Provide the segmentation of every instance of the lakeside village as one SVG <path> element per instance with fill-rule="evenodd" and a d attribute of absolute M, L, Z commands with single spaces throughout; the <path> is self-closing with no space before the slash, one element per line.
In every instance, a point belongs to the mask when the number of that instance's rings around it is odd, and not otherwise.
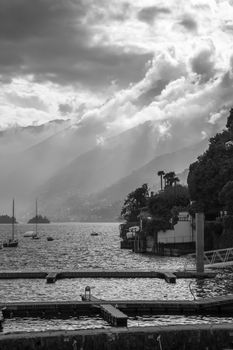
<path fill-rule="evenodd" d="M 157 193 L 149 192 L 148 184 L 144 184 L 127 195 L 121 211 L 121 216 L 125 221 L 120 225 L 121 249 L 131 249 L 136 253 L 148 253 L 160 255 L 178 256 L 195 252 L 196 229 L 195 224 L 195 213 L 200 212 L 204 213 L 205 218 L 204 229 L 204 251 L 233 247 L 233 110 L 231 108 L 227 121 L 225 129 L 210 139 L 208 148 L 195 162 L 190 165 L 186 186 L 179 184 L 179 179 L 173 170 L 166 173 L 162 170 L 157 174 L 160 178 L 160 189 Z"/>

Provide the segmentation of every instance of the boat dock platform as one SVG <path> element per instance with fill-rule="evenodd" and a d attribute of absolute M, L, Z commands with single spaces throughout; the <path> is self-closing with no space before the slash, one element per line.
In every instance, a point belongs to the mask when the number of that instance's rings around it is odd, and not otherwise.
<path fill-rule="evenodd" d="M 227 296 L 196 300 L 104 300 L 82 301 L 71 301 L 35 302 L 27 302 L 5 303 L 1 303 L 0 306 L 4 318 L 19 317 L 61 316 L 94 315 L 101 313 L 101 307 L 105 305 L 111 305 L 125 314 L 134 316 L 146 314 L 151 315 L 169 314 L 182 315 L 204 314 L 221 316 L 232 315 L 233 309 L 233 295 Z"/>
<path fill-rule="evenodd" d="M 200 279 L 207 278 L 214 278 L 217 273 L 209 270 L 203 273 L 198 273 L 194 270 L 177 271 L 159 270 L 145 271 L 147 270 L 123 270 L 119 271 L 111 270 L 79 270 L 75 271 L 13 271 L 0 271 L 0 279 L 46 279 L 48 283 L 55 283 L 56 280 L 70 278 L 158 278 L 166 280 L 169 283 L 175 283 L 177 278 L 196 278 Z"/>
<path fill-rule="evenodd" d="M 99 306 L 101 313 L 102 318 L 105 320 L 111 325 L 115 327 L 127 327 L 128 316 L 126 315 L 115 306 L 115 308 L 113 305 L 109 304 L 100 304 Z M 88 285 L 85 289 L 85 294 L 80 296 L 84 302 L 85 301 L 90 301 L 92 302 L 101 301 L 101 300 L 91 295 L 91 290 L 89 286 Z M 89 294 L 86 293 L 89 292 Z"/>

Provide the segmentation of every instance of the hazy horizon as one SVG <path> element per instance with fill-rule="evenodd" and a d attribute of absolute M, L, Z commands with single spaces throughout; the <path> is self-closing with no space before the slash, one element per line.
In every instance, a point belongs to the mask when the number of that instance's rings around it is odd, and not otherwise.
<path fill-rule="evenodd" d="M 232 42 L 233 20 L 233 2 L 221 0 L 164 1 L 140 0 L 101 1 L 63 0 L 38 0 L 33 3 L 29 0 L 3 0 L 0 9 L 0 42 L 2 49 L 0 55 L 0 160 L 1 164 L 0 185 L 1 191 L 0 210 L 5 211 L 12 196 L 19 198 L 20 210 L 28 213 L 35 197 L 40 196 L 47 205 L 59 207 L 60 212 L 55 215 L 71 215 L 92 205 L 88 196 L 112 186 L 153 160 L 156 156 L 194 145 L 208 139 L 223 128 L 232 103 L 233 89 L 233 47 Z M 72 214 L 63 212 L 70 207 Z M 110 204 L 102 197 L 105 206 Z M 198 151 L 190 161 L 199 155 Z"/>

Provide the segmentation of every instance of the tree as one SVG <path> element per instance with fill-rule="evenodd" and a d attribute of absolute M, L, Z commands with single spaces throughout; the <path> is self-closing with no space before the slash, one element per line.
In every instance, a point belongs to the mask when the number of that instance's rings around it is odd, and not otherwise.
<path fill-rule="evenodd" d="M 189 174 L 187 179 L 191 200 L 196 202 L 200 206 L 202 206 L 207 218 L 215 218 L 222 208 L 222 204 L 219 198 L 219 194 L 227 182 L 232 180 L 233 168 L 233 147 L 226 147 L 227 142 L 232 141 L 233 136 L 232 132 L 233 128 L 233 110 L 231 110 L 226 125 L 227 129 L 211 138 L 210 141 L 209 147 L 206 152 L 198 158 L 196 162 L 192 163 L 189 168 Z"/>
<path fill-rule="evenodd" d="M 165 174 L 166 173 L 162 170 L 160 171 L 158 171 L 157 175 L 160 176 L 161 188 L 161 192 L 163 189 L 163 177 Z"/>
<path fill-rule="evenodd" d="M 176 176 L 173 180 L 174 180 L 174 185 L 176 186 L 179 181 L 180 183 L 180 179 Z"/>
<path fill-rule="evenodd" d="M 227 120 L 226 127 L 231 134 L 232 137 L 233 133 L 233 108 L 232 110 L 231 108 L 230 113 Z"/>
<path fill-rule="evenodd" d="M 143 184 L 142 186 L 138 188 L 134 191 L 128 194 L 127 198 L 125 199 L 124 204 L 121 210 L 121 216 L 128 222 L 132 221 L 133 222 L 139 221 L 138 220 L 138 216 L 142 207 L 145 207 L 147 202 L 148 194 L 149 189 L 147 184 Z"/>
<path fill-rule="evenodd" d="M 219 198 L 220 202 L 229 215 L 233 215 L 233 181 L 228 181 L 224 186 L 219 194 Z"/>
<path fill-rule="evenodd" d="M 12 222 L 17 223 L 15 217 L 14 218 L 9 216 L 5 214 L 6 215 L 0 215 L 0 224 L 12 224 Z"/>
<path fill-rule="evenodd" d="M 154 231 L 165 230 L 171 228 L 171 224 L 174 223 L 174 216 L 177 216 L 178 209 L 182 206 L 182 209 L 189 205 L 189 192 L 187 186 L 177 185 L 176 187 L 170 186 L 166 186 L 163 192 L 157 193 L 155 196 L 148 198 L 148 209 L 152 216 L 152 221 L 151 223 L 154 227 Z M 174 206 L 177 209 L 174 213 Z"/>
<path fill-rule="evenodd" d="M 168 186 L 172 186 L 175 181 L 175 179 L 179 179 L 176 176 L 175 172 L 173 171 L 169 172 L 164 175 L 165 182 L 167 187 Z"/>

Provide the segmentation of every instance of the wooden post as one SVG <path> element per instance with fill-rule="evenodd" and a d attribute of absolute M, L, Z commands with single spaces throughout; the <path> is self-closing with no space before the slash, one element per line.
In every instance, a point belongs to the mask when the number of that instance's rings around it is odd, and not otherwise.
<path fill-rule="evenodd" d="M 203 273 L 204 271 L 204 213 L 196 213 L 195 217 L 196 221 L 196 269 L 197 273 Z"/>
<path fill-rule="evenodd" d="M 12 215 L 12 241 L 14 241 L 14 215 L 15 217 L 14 208 L 14 198 L 13 200 Z"/>

